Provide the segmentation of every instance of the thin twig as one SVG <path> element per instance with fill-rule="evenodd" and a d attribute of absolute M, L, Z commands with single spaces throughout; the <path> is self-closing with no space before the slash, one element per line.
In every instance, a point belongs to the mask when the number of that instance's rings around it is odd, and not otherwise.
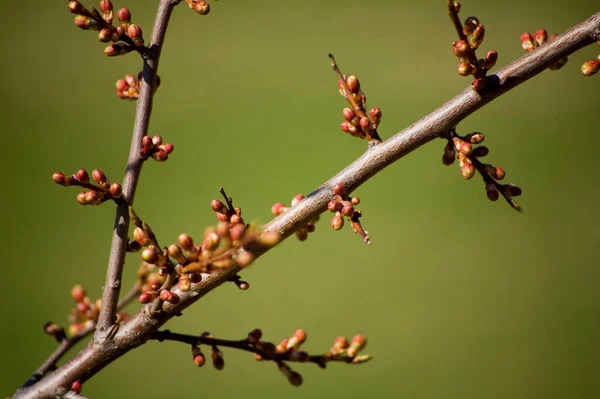
<path fill-rule="evenodd" d="M 497 83 L 479 92 L 474 91 L 470 86 L 450 101 L 404 130 L 371 149 L 347 167 L 291 208 L 264 226 L 266 230 L 279 232 L 283 239 L 292 234 L 299 228 L 327 209 L 327 204 L 333 197 L 332 188 L 334 184 L 341 183 L 348 194 L 383 169 L 422 145 L 444 135 L 469 115 L 509 90 L 538 74 L 560 59 L 596 41 L 594 31 L 600 29 L 600 11 L 552 41 L 525 55 L 497 72 Z M 17 398 L 51 398 L 66 393 L 74 380 L 86 380 L 129 351 L 145 343 L 160 327 L 215 288 L 226 282 L 241 270 L 235 267 L 226 271 L 203 276 L 201 283 L 192 285 L 192 289 L 186 293 L 177 292 L 181 300 L 177 305 L 166 304 L 158 318 L 149 318 L 148 305 L 122 326 L 115 335 L 111 345 L 100 347 L 92 343 L 59 369 L 33 386 L 19 391 L 12 397 Z M 249 249 L 258 257 L 268 250 L 262 246 Z"/>
<path fill-rule="evenodd" d="M 136 115 L 132 139 L 125 176 L 123 180 L 123 197 L 126 202 L 117 206 L 116 216 L 107 272 L 102 298 L 102 306 L 98 319 L 95 340 L 103 343 L 116 319 L 116 313 L 121 284 L 121 280 L 127 244 L 127 236 L 129 225 L 129 217 L 128 206 L 133 205 L 134 196 L 144 160 L 139 155 L 143 136 L 147 135 L 152 107 L 158 64 L 160 55 L 172 9 L 177 3 L 170 0 L 161 0 L 159 6 L 149 45 L 151 50 L 145 59 L 136 111 Z"/>
<path fill-rule="evenodd" d="M 172 332 L 167 329 L 162 331 L 156 331 L 150 338 L 151 340 L 164 341 L 172 341 L 184 343 L 194 346 L 203 345 L 232 348 L 252 353 L 259 355 L 261 360 L 265 360 L 279 362 L 303 362 L 316 363 L 320 368 L 325 368 L 327 363 L 332 361 L 346 363 L 353 363 L 354 358 L 349 356 L 342 356 L 333 354 L 313 355 L 309 355 L 305 358 L 300 358 L 296 359 L 292 356 L 290 356 L 290 352 L 278 353 L 267 353 L 258 346 L 252 344 L 248 339 L 234 340 L 230 340 L 215 338 L 210 335 L 204 335 L 196 336 Z M 271 344 L 274 348 L 275 344 Z M 262 342 L 263 346 L 266 343 Z"/>

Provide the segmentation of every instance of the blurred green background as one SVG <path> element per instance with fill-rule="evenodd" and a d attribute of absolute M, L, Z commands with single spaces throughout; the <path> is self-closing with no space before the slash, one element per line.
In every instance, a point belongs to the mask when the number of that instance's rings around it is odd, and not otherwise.
<path fill-rule="evenodd" d="M 347 228 L 334 233 L 326 214 L 306 243 L 291 238 L 241 274 L 252 286 L 244 293 L 229 285 L 219 288 L 168 325 L 170 329 L 188 333 L 212 332 L 226 338 L 240 338 L 253 328 L 262 327 L 266 338 L 277 341 L 301 326 L 309 332 L 308 351 L 326 351 L 337 335 L 366 334 L 373 362 L 357 367 L 333 363 L 325 372 L 312 365 L 294 365 L 306 381 L 301 388 L 292 388 L 273 364 L 257 364 L 248 354 L 225 350 L 226 367 L 222 372 L 194 366 L 187 346 L 152 342 L 128 354 L 85 384 L 83 393 L 92 398 L 192 397 L 247 398 L 553 398 L 600 397 L 600 273 L 598 260 L 600 115 L 597 99 L 600 77 L 581 77 L 580 64 L 599 55 L 596 45 L 576 53 L 561 72 L 545 72 L 482 109 L 459 126 L 459 132 L 482 131 L 491 150 L 489 161 L 507 169 L 507 180 L 523 187 L 521 215 L 502 202 L 489 203 L 480 180 L 463 181 L 458 168 L 441 165 L 442 141 L 431 143 L 379 174 L 356 192 L 373 245 L 368 247 Z M 197 236 L 216 219 L 208 206 L 223 185 L 249 220 L 269 221 L 271 204 L 314 189 L 364 151 L 365 143 L 340 132 L 342 101 L 326 53 L 334 52 L 344 72 L 358 74 L 371 105 L 384 110 L 380 133 L 388 138 L 454 96 L 470 82 L 458 75 L 450 44 L 455 37 L 442 1 L 271 1 L 225 0 L 212 3 L 212 14 L 201 18 L 182 4 L 174 12 L 160 66 L 162 84 L 156 97 L 151 130 L 176 146 L 167 164 L 147 163 L 136 196 L 136 209 L 165 243 L 184 231 Z M 49 179 L 53 171 L 102 168 L 112 180 L 120 180 L 125 168 L 135 104 L 116 100 L 113 82 L 142 68 L 134 55 L 109 60 L 93 33 L 76 30 L 64 1 L 14 2 L 3 4 L 3 60 L 0 64 L 2 139 L 2 247 L 4 252 L 1 338 L 4 343 L 0 395 L 11 395 L 57 345 L 40 328 L 49 319 L 66 325 L 72 284 L 82 283 L 94 298 L 101 295 L 115 206 L 83 207 L 75 203 L 76 189 L 59 188 Z M 543 28 L 559 33 L 598 10 L 597 1 L 550 2 L 541 0 L 501 1 L 464 1 L 461 16 L 477 15 L 488 30 L 481 50 L 497 49 L 501 66 L 521 55 L 519 33 Z M 129 6 L 148 38 L 157 1 L 115 1 L 115 7 Z M 139 257 L 127 257 L 125 287 L 134 281 Z"/>

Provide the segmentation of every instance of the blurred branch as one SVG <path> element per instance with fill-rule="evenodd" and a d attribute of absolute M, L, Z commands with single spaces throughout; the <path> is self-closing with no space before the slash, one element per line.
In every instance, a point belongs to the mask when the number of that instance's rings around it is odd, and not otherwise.
<path fill-rule="evenodd" d="M 368 151 L 297 204 L 264 226 L 265 230 L 279 232 L 284 239 L 328 208 L 327 204 L 333 197 L 332 187 L 339 182 L 350 193 L 380 171 L 419 147 L 447 133 L 468 116 L 499 96 L 543 71 L 558 60 L 597 40 L 595 32 L 600 29 L 600 11 L 550 42 L 527 54 L 490 76 L 494 83 L 486 86 L 485 90 L 476 93 L 470 86 L 444 105 L 386 141 L 370 147 Z M 85 381 L 125 353 L 145 343 L 166 322 L 215 288 L 226 282 L 240 271 L 238 267 L 226 271 L 203 276 L 203 280 L 187 292 L 177 292 L 182 300 L 176 304 L 165 303 L 160 313 L 150 315 L 150 306 L 145 306 L 133 317 L 119 328 L 109 345 L 99 345 L 94 342 L 57 370 L 33 386 L 16 392 L 14 398 L 49 398 L 64 395 L 75 380 Z M 170 1 L 162 0 L 158 20 L 162 16 L 167 19 L 170 12 Z M 266 248 L 258 246 L 248 249 L 257 257 L 266 252 Z M 142 97 L 148 107 L 151 103 L 147 86 Z M 131 195 L 135 184 L 126 178 L 125 182 Z M 105 327 L 113 323 L 104 314 Z M 144 71 L 151 76 L 156 72 L 151 68 Z M 136 126 L 147 126 L 147 121 L 141 120 Z M 162 41 L 163 36 L 154 36 L 153 41 Z M 137 173 L 131 172 L 129 179 L 137 178 Z M 117 280 L 107 279 L 108 285 Z M 120 280 L 120 264 L 118 274 Z"/>
<path fill-rule="evenodd" d="M 120 292 L 122 273 L 126 251 L 129 220 L 128 206 L 133 204 L 135 192 L 143 164 L 143 160 L 140 156 L 142 138 L 147 135 L 153 102 L 159 58 L 173 7 L 179 3 L 178 1 L 166 0 L 160 0 L 158 11 L 155 21 L 149 46 L 150 51 L 144 58 L 144 65 L 140 85 L 140 92 L 137 104 L 135 122 L 126 171 L 123 181 L 123 197 L 125 201 L 117 206 L 116 216 L 107 272 L 102 298 L 102 305 L 97 324 L 95 340 L 99 342 L 105 341 L 108 336 L 115 321 L 118 300 Z"/>

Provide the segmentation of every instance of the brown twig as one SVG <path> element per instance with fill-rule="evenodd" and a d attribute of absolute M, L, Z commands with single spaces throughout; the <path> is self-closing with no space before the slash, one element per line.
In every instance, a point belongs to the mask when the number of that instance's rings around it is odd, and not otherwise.
<path fill-rule="evenodd" d="M 262 360 L 268 360 L 276 362 L 308 362 L 317 364 L 319 367 L 324 368 L 328 362 L 335 361 L 335 362 L 352 363 L 355 358 L 347 356 L 335 356 L 330 354 L 316 355 L 309 355 L 305 358 L 301 359 L 295 359 L 289 354 L 292 352 L 278 353 L 268 353 L 259 347 L 252 344 L 249 339 L 233 340 L 229 340 L 216 338 L 211 335 L 204 335 L 196 336 L 178 333 L 174 333 L 168 330 L 156 331 L 150 338 L 151 340 L 164 341 L 173 341 L 180 342 L 195 346 L 198 345 L 203 345 L 225 347 L 241 350 L 259 355 Z"/>
<path fill-rule="evenodd" d="M 115 320 L 117 306 L 120 290 L 122 273 L 126 251 L 129 222 L 128 205 L 132 205 L 143 162 L 140 154 L 142 138 L 147 134 L 152 108 L 156 77 L 159 59 L 167 28 L 173 8 L 179 1 L 161 0 L 155 21 L 149 46 L 151 50 L 145 59 L 140 86 L 140 92 L 137 104 L 135 122 L 126 171 L 123 181 L 123 197 L 127 203 L 117 206 L 116 216 L 107 272 L 102 297 L 102 307 L 99 315 L 95 337 L 96 342 L 104 342 Z"/>
<path fill-rule="evenodd" d="M 469 87 L 445 104 L 409 127 L 368 151 L 297 204 L 264 226 L 265 230 L 279 232 L 283 239 L 327 209 L 327 204 L 333 197 L 332 190 L 333 184 L 341 183 L 349 194 L 363 183 L 383 169 L 422 145 L 444 135 L 469 115 L 509 90 L 535 76 L 560 59 L 596 41 L 594 31 L 600 28 L 600 11 L 539 49 L 525 55 L 498 71 L 495 77 L 496 83 L 479 92 Z M 111 345 L 100 347 L 92 343 L 59 369 L 33 386 L 17 392 L 13 398 L 51 398 L 68 392 L 71 383 L 78 379 L 84 381 L 129 351 L 143 344 L 166 322 L 215 288 L 226 282 L 241 269 L 234 267 L 227 271 L 206 275 L 200 283 L 194 284 L 189 292 L 179 293 L 181 300 L 177 305 L 166 304 L 158 318 L 149 317 L 149 306 L 145 307 L 117 331 Z M 267 251 L 265 247 L 249 248 L 257 257 Z"/>

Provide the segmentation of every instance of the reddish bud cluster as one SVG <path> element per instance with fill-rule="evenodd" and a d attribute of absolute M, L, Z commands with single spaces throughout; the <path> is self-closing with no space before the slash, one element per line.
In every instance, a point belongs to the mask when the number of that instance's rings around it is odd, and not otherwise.
<path fill-rule="evenodd" d="M 482 90 L 487 84 L 486 74 L 495 64 L 498 58 L 498 53 L 493 50 L 487 52 L 484 58 L 478 59 L 475 52 L 483 41 L 485 34 L 485 28 L 476 17 L 472 16 L 465 19 L 462 28 L 458 17 L 458 13 L 461 7 L 460 3 L 456 2 L 449 2 L 449 14 L 456 27 L 459 38 L 459 40 L 452 43 L 454 55 L 459 58 L 458 73 L 462 76 L 468 76 L 473 75 L 475 79 L 472 83 L 474 90 Z"/>
<path fill-rule="evenodd" d="M 163 162 L 167 160 L 169 156 L 173 151 L 174 147 L 172 144 L 168 143 L 163 144 L 162 138 L 159 134 L 152 137 L 148 136 L 144 136 L 142 139 L 142 147 L 140 151 L 140 158 L 145 159 L 151 158 L 158 162 Z"/>
<path fill-rule="evenodd" d="M 101 306 L 101 299 L 92 302 L 84 289 L 81 285 L 75 285 L 71 290 L 71 295 L 75 303 L 75 307 L 73 308 L 69 317 L 69 325 L 68 329 L 69 335 L 74 336 L 86 328 L 94 326 L 98 318 Z M 125 313 L 119 312 L 117 315 L 117 322 L 119 323 L 127 319 L 128 317 Z"/>
<path fill-rule="evenodd" d="M 207 15 L 210 11 L 210 6 L 206 1 L 200 0 L 186 0 L 187 5 L 196 12 L 201 15 Z"/>
<path fill-rule="evenodd" d="M 316 216 L 315 219 L 308 222 L 303 226 L 298 229 L 295 234 L 299 241 L 303 241 L 308 238 L 308 234 L 314 232 L 316 228 L 316 224 L 319 220 L 319 216 Z M 289 209 L 282 203 L 276 203 L 272 205 L 271 212 L 276 216 L 278 216 Z M 291 207 L 295 206 L 299 202 L 304 198 L 303 194 L 298 194 L 291 200 Z"/>
<path fill-rule="evenodd" d="M 201 243 L 196 243 L 189 234 L 181 234 L 178 238 L 177 242 L 162 250 L 148 225 L 140 220 L 136 215 L 132 215 L 132 222 L 137 226 L 133 234 L 136 245 L 144 248 L 141 253 L 142 263 L 138 272 L 138 277 L 142 292 L 138 300 L 142 303 L 149 303 L 158 298 L 166 302 L 177 303 L 180 297 L 170 289 L 176 285 L 181 292 L 188 292 L 193 284 L 200 283 L 203 274 L 238 267 L 243 268 L 251 264 L 255 257 L 253 253 L 244 249 L 252 243 L 267 247 L 273 246 L 279 242 L 280 238 L 279 234 L 270 232 L 261 232 L 246 225 L 241 217 L 241 209 L 233 207 L 231 199 L 227 197 L 227 205 L 217 200 L 212 201 L 211 208 L 216 212 L 220 222 L 214 227 L 205 228 L 204 237 Z M 231 278 L 240 289 L 249 289 L 249 284 L 236 278 Z M 171 281 L 171 286 L 164 285 Z M 170 275 L 171 279 L 166 278 Z"/>
<path fill-rule="evenodd" d="M 522 33 L 520 38 L 521 44 L 523 49 L 528 53 L 548 42 L 554 39 L 558 35 L 554 34 L 548 36 L 546 29 L 538 29 L 533 36 L 527 32 Z M 561 68 L 568 62 L 568 58 L 565 57 L 549 67 L 550 70 L 557 70 Z"/>
<path fill-rule="evenodd" d="M 90 190 L 79 193 L 76 201 L 82 205 L 98 205 L 108 200 L 113 200 L 117 203 L 122 198 L 122 186 L 118 183 L 110 183 L 103 171 L 97 169 L 93 170 L 92 175 L 93 180 L 98 184 L 96 185 L 92 184 L 88 173 L 85 169 L 81 169 L 71 176 L 67 176 L 61 172 L 55 172 L 52 176 L 53 181 L 58 184 L 64 186 L 81 186 Z"/>
<path fill-rule="evenodd" d="M 137 77 L 131 74 L 126 75 L 124 79 L 118 79 L 115 85 L 116 89 L 116 93 L 119 98 L 124 99 L 134 100 L 138 98 L 140 93 L 140 85 L 142 78 L 142 71 L 137 76 Z M 154 91 L 156 91 L 160 85 L 160 78 L 157 74 L 154 87 Z"/>
<path fill-rule="evenodd" d="M 341 130 L 354 136 L 372 141 L 381 141 L 377 131 L 377 127 L 381 120 L 382 114 L 381 110 L 376 107 L 371 109 L 368 116 L 366 113 L 366 96 L 362 91 L 358 78 L 354 75 L 346 76 L 342 74 L 332 54 L 329 54 L 331 62 L 331 66 L 338 76 L 338 86 L 340 94 L 349 102 L 350 106 L 343 109 L 342 113 L 345 120 L 340 125 Z"/>
<path fill-rule="evenodd" d="M 355 196 L 351 198 L 347 195 L 342 184 L 336 184 L 333 188 L 333 192 L 335 196 L 328 204 L 328 210 L 336 215 L 331 219 L 331 225 L 334 230 L 340 230 L 344 224 L 344 217 L 346 217 L 350 223 L 355 233 L 360 234 L 366 244 L 370 244 L 370 238 L 367 232 L 363 228 L 360 222 L 360 218 L 362 217 L 362 212 L 353 207 L 360 203 L 360 198 Z"/>
<path fill-rule="evenodd" d="M 521 188 L 512 184 L 501 184 L 496 180 L 502 180 L 505 176 L 505 172 L 502 168 L 483 163 L 478 159 L 488 155 L 489 151 L 488 147 L 484 146 L 473 147 L 473 144 L 481 144 L 484 140 L 484 134 L 477 132 L 471 133 L 463 137 L 453 131 L 451 137 L 447 138 L 448 142 L 444 149 L 442 161 L 445 165 L 450 165 L 454 163 L 455 159 L 458 159 L 462 174 L 465 179 L 469 179 L 473 177 L 476 170 L 480 173 L 484 181 L 488 198 L 492 201 L 496 201 L 501 193 L 514 210 L 522 211 L 521 207 L 511 198 L 521 195 Z"/>
<path fill-rule="evenodd" d="M 144 42 L 142 28 L 135 24 L 131 24 L 131 12 L 126 8 L 122 8 L 117 11 L 117 15 L 119 22 L 118 26 L 113 26 L 114 10 L 110 0 L 100 0 L 100 12 L 92 6 L 89 10 L 77 0 L 71 0 L 68 5 L 69 11 L 75 15 L 74 21 L 77 27 L 86 30 L 91 30 L 98 31 L 98 39 L 103 43 L 113 42 L 104 49 L 104 53 L 109 56 L 116 56 L 126 54 L 134 50 L 145 52 Z"/>

